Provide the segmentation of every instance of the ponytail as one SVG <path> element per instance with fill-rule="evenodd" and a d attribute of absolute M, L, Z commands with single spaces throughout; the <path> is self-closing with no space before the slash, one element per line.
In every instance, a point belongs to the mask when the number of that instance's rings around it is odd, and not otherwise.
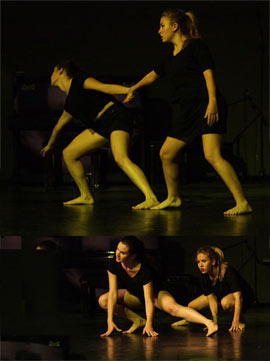
<path fill-rule="evenodd" d="M 187 15 L 189 19 L 188 22 L 188 26 L 187 26 L 189 33 L 189 37 L 192 38 L 200 38 L 200 34 L 198 28 L 198 22 L 196 17 L 193 11 L 189 11 L 185 13 L 186 17 Z"/>
<path fill-rule="evenodd" d="M 201 37 L 198 28 L 198 22 L 196 17 L 193 11 L 184 12 L 182 9 L 166 9 L 161 15 L 161 16 L 168 17 L 170 20 L 171 24 L 176 23 L 177 23 L 182 34 L 186 36 L 186 40 L 184 44 L 185 48 L 189 42 L 193 39 L 197 39 Z"/>

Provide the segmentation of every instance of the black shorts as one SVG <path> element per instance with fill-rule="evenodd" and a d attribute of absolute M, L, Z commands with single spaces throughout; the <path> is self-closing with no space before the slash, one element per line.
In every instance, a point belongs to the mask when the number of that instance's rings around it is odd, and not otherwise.
<path fill-rule="evenodd" d="M 184 141 L 189 142 L 198 136 L 204 134 L 212 134 L 210 133 L 222 134 L 226 133 L 226 127 L 227 113 L 228 113 L 226 101 L 220 93 L 217 93 L 217 101 L 219 116 L 219 120 L 211 126 L 207 125 L 207 120 L 204 116 L 208 103 L 208 95 L 204 94 L 199 97 L 181 99 L 180 101 L 172 105 L 173 112 L 172 116 L 171 127 L 168 133 L 169 137 L 180 139 Z"/>
<path fill-rule="evenodd" d="M 134 124 L 133 118 L 133 114 L 120 103 L 116 103 L 105 111 L 101 118 L 96 121 L 91 127 L 99 134 L 105 138 L 110 139 L 110 135 L 113 131 L 117 130 L 121 130 L 131 134 L 133 130 Z"/>

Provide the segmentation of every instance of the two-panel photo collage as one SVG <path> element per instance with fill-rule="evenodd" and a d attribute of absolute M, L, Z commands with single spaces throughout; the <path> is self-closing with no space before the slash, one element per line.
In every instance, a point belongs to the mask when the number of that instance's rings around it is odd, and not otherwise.
<path fill-rule="evenodd" d="M 147 360 L 221 360 L 269 360 L 270 306 L 270 182 L 269 101 L 269 1 L 1 1 L 2 48 L 1 79 L 0 249 L 1 267 L 1 360 L 96 360 L 100 361 Z"/>

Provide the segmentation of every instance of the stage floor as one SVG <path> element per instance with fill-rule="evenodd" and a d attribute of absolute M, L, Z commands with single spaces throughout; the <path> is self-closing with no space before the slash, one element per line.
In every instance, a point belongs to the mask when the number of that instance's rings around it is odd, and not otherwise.
<path fill-rule="evenodd" d="M 221 181 L 200 182 L 182 185 L 181 190 L 183 203 L 180 209 L 173 209 L 156 211 L 152 210 L 136 211 L 130 208 L 143 200 L 141 193 L 132 185 L 112 185 L 106 189 L 97 190 L 94 194 L 96 202 L 94 206 L 63 206 L 61 202 L 74 198 L 78 195 L 75 187 L 66 186 L 59 188 L 52 188 L 46 191 L 41 186 L 21 186 L 2 183 L 0 193 L 1 200 L 0 219 L 0 235 L 71 236 L 111 235 L 124 235 L 135 234 L 139 235 L 184 236 L 202 235 L 211 236 L 267 236 L 270 232 L 270 190 L 269 181 L 249 181 L 243 184 L 246 195 L 254 210 L 253 214 L 232 217 L 224 216 L 223 212 L 233 206 L 233 200 L 229 192 Z M 160 201 L 165 198 L 164 188 L 156 187 L 155 191 Z"/>
<path fill-rule="evenodd" d="M 155 327 L 160 336 L 153 338 L 141 335 L 141 329 L 130 335 L 122 335 L 116 332 L 110 337 L 102 338 L 98 335 L 106 331 L 106 314 L 100 311 L 84 316 L 77 314 L 70 314 L 62 315 L 61 320 L 50 330 L 48 322 L 29 325 L 16 331 L 16 336 L 7 335 L 3 335 L 2 342 L 2 355 L 6 355 L 11 347 L 11 342 L 21 344 L 17 347 L 23 348 L 22 343 L 28 344 L 28 352 L 31 342 L 46 344 L 53 343 L 56 349 L 63 349 L 63 357 L 53 359 L 82 360 L 163 360 L 202 360 L 206 361 L 223 360 L 269 360 L 269 338 L 270 306 L 257 306 L 248 310 L 246 317 L 246 329 L 242 332 L 231 333 L 227 330 L 230 326 L 231 316 L 226 314 L 220 314 L 220 328 L 218 333 L 211 337 L 206 337 L 201 325 L 193 325 L 175 330 L 170 327 L 170 323 L 175 321 L 174 318 L 160 311 L 156 312 Z M 116 318 L 116 324 L 124 329 L 129 328 L 129 322 Z M 42 353 L 37 346 L 33 350 L 37 353 Z"/>

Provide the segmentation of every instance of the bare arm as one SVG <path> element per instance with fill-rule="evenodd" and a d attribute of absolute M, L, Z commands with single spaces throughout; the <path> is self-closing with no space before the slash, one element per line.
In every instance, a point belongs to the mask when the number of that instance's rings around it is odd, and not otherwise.
<path fill-rule="evenodd" d="M 209 304 L 209 306 L 212 316 L 214 323 L 217 323 L 218 315 L 218 303 L 216 298 L 214 294 L 211 294 L 207 296 Z"/>
<path fill-rule="evenodd" d="M 148 86 L 155 82 L 159 77 L 155 72 L 153 69 L 152 71 L 147 74 L 138 82 L 132 86 L 130 88 L 127 96 L 124 100 L 123 103 L 127 103 L 128 102 L 134 98 L 134 94 L 133 93 L 137 90 L 146 86 Z"/>
<path fill-rule="evenodd" d="M 208 93 L 209 101 L 204 118 L 207 118 L 207 122 L 210 126 L 217 122 L 219 118 L 218 114 L 218 110 L 216 98 L 216 87 L 213 72 L 211 69 L 206 69 L 203 73 L 205 80 Z"/>
<path fill-rule="evenodd" d="M 63 112 L 59 119 L 57 123 L 54 127 L 47 145 L 42 149 L 40 153 L 42 157 L 45 157 L 52 148 L 59 136 L 62 130 L 67 124 L 71 122 L 72 118 L 72 117 L 68 112 L 64 111 Z"/>
<path fill-rule="evenodd" d="M 121 86 L 123 85 L 111 84 L 106 84 L 99 81 L 95 79 L 90 77 L 85 80 L 83 85 L 84 89 L 94 90 L 108 94 L 127 94 L 129 90 L 129 87 Z"/>
<path fill-rule="evenodd" d="M 239 291 L 232 293 L 235 301 L 234 309 L 234 313 L 231 327 L 230 327 L 229 331 L 237 331 L 241 330 L 240 323 L 240 318 L 242 306 L 242 301 L 243 303 L 242 297 L 242 293 Z"/>
<path fill-rule="evenodd" d="M 109 282 L 108 308 L 107 313 L 107 331 L 104 333 L 100 335 L 103 336 L 109 336 L 113 331 L 115 329 L 118 331 L 122 331 L 115 324 L 113 320 L 113 316 L 114 310 L 117 300 L 117 293 L 118 289 L 117 284 L 117 276 L 108 271 L 107 270 Z"/>
<path fill-rule="evenodd" d="M 149 336 L 150 336 L 154 337 L 158 335 L 158 333 L 154 331 L 153 327 L 154 307 L 153 285 L 152 281 L 147 284 L 143 286 L 145 302 L 146 316 L 146 324 L 143 330 L 143 334 L 145 334 L 145 333 Z"/>

